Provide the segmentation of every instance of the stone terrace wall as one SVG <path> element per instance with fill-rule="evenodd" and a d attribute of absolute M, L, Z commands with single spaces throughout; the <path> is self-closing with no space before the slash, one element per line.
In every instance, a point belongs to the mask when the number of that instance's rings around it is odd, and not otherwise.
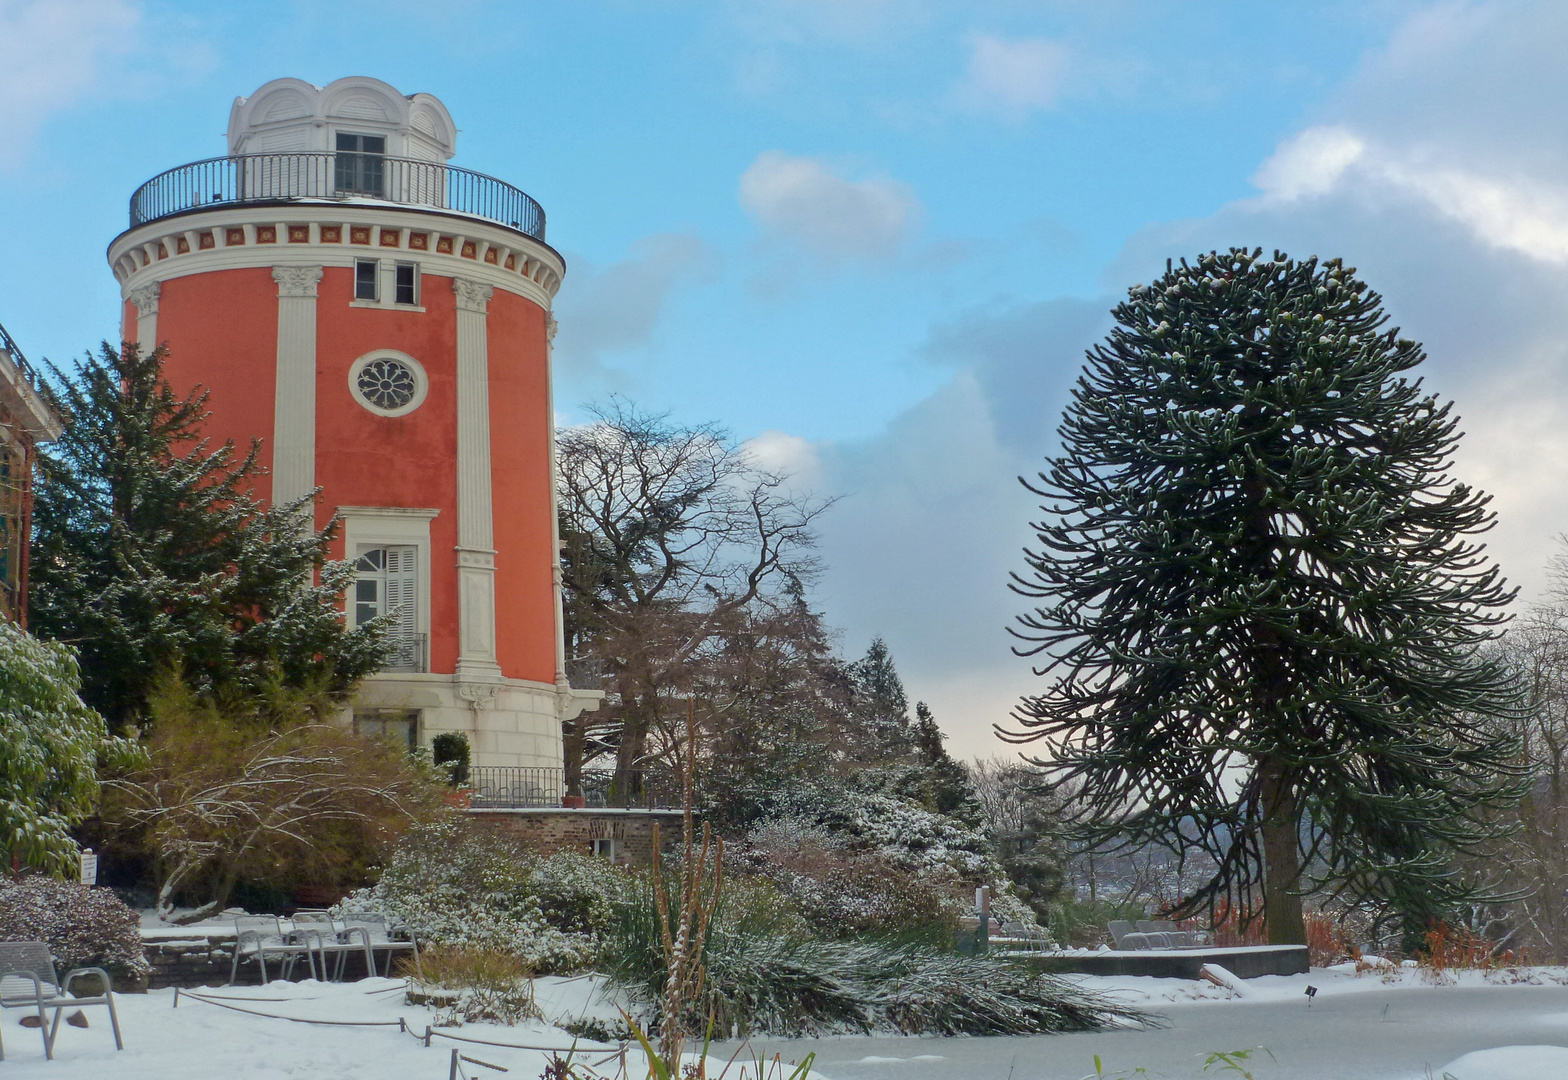
<path fill-rule="evenodd" d="M 494 824 L 543 852 L 570 850 L 592 853 L 594 840 L 615 840 L 616 862 L 647 865 L 651 860 L 654 825 L 659 825 L 662 845 L 667 849 L 681 840 L 682 815 L 681 811 L 549 808 L 525 810 L 470 810 L 474 818 Z"/>

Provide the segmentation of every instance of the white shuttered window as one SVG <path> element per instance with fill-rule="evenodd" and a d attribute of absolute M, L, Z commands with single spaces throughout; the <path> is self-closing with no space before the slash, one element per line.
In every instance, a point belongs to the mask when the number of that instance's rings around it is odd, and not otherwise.
<path fill-rule="evenodd" d="M 387 545 L 383 546 L 361 546 L 357 555 L 354 595 L 354 623 L 359 626 L 385 614 L 391 615 L 394 621 L 392 637 L 396 647 L 386 666 L 386 670 L 421 671 L 425 665 L 423 638 L 418 631 L 418 548 L 413 545 Z"/>

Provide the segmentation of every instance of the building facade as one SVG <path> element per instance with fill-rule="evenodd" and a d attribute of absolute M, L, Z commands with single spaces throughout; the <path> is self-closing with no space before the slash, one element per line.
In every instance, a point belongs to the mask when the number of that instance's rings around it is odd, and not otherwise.
<path fill-rule="evenodd" d="M 107 257 L 123 293 L 124 337 L 146 349 L 168 346 L 167 376 L 179 391 L 201 386 L 209 392 L 207 436 L 243 447 L 258 439 L 267 473 L 257 493 L 277 504 L 311 496 L 316 526 L 341 520 L 337 552 L 357 568 L 345 616 L 353 624 L 389 615 L 397 649 L 386 670 L 366 680 L 351 709 L 358 729 L 426 743 L 445 730 L 467 735 L 476 766 L 549 770 L 561 766 L 561 722 L 597 705 L 599 693 L 571 686 L 562 644 L 551 382 L 552 302 L 566 267 L 545 239 L 545 213 L 527 194 L 493 177 L 450 166 L 457 131 L 442 102 L 427 94 L 404 95 L 380 80 L 355 77 L 317 87 L 295 79 L 274 80 L 232 106 L 226 156 L 174 168 L 145 183 L 131 198 L 130 228 L 111 243 Z"/>
<path fill-rule="evenodd" d="M 24 354 L 0 324 L 0 617 L 26 627 L 27 619 L 28 562 L 32 504 L 32 483 L 37 444 L 58 438 L 62 433 L 61 421 L 38 392 L 36 378 Z"/>

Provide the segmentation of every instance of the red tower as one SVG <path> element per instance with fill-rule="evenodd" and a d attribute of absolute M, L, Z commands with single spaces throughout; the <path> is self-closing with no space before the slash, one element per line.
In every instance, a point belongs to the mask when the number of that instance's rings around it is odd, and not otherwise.
<path fill-rule="evenodd" d="M 341 556 L 355 561 L 357 577 L 346 607 L 352 624 L 389 612 L 396 619 L 398 651 L 386 670 L 366 681 L 352 707 L 356 727 L 424 743 L 443 730 L 468 734 L 477 766 L 561 767 L 561 722 L 596 704 L 600 694 L 570 686 L 562 646 L 553 467 L 550 304 L 565 271 L 562 259 L 545 241 L 545 212 L 524 192 L 489 176 L 449 166 L 457 131 L 443 104 L 428 94 L 405 96 L 379 80 L 355 76 L 319 88 L 295 79 L 274 80 L 233 104 L 226 156 L 181 166 L 151 179 L 131 197 L 129 229 L 112 242 L 107 258 L 123 289 L 125 338 L 170 347 L 167 375 L 178 389 L 209 389 L 209 437 L 243 446 L 258 438 L 270 472 L 259 494 L 281 502 L 317 490 L 316 524 L 342 519 Z"/>

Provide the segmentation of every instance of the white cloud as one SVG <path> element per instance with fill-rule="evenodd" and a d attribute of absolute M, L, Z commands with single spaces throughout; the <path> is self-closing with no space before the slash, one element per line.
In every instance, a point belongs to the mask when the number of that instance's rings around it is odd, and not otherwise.
<path fill-rule="evenodd" d="M 1069 49 L 1062 43 L 1048 38 L 1030 38 L 1011 40 L 989 35 L 977 35 L 971 39 L 971 52 L 965 76 L 956 89 L 955 96 L 960 105 L 977 112 L 992 112 L 1012 121 L 1022 121 L 1032 112 L 1051 108 L 1057 101 L 1070 65 Z"/>
<path fill-rule="evenodd" d="M 687 234 L 658 234 L 639 240 L 629 258 L 600 269 L 574 258 L 557 304 L 560 327 L 556 344 L 557 354 L 563 364 L 583 372 L 599 367 L 604 354 L 627 350 L 645 344 L 652 336 L 669 296 L 680 283 L 706 274 L 713 262 L 713 252 L 697 237 Z"/>
<path fill-rule="evenodd" d="M 1348 191 L 1417 201 L 1433 212 L 1465 228 L 1484 243 L 1550 263 L 1568 262 L 1568 186 L 1537 179 L 1517 169 L 1496 175 L 1442 162 L 1435 150 L 1410 150 L 1376 142 L 1341 126 L 1316 126 L 1285 140 L 1251 178 L 1267 201 L 1287 203 Z"/>
<path fill-rule="evenodd" d="M 822 464 L 817 446 L 805 438 L 782 431 L 768 430 L 746 441 L 744 448 L 755 464 L 763 469 L 789 478 L 790 485 L 805 491 L 818 491 L 822 484 Z"/>
<path fill-rule="evenodd" d="M 75 103 L 98 83 L 106 60 L 137 48 L 135 32 L 140 20 L 140 10 L 123 0 L 0 0 L 0 166 L 19 164 L 25 158 L 35 131 L 53 114 Z"/>
<path fill-rule="evenodd" d="M 1316 126 L 1305 130 L 1281 143 L 1273 155 L 1263 163 L 1252 177 L 1252 183 L 1269 198 L 1287 201 L 1324 194 L 1338 186 L 1346 170 L 1364 155 L 1367 146 L 1362 139 L 1344 127 Z"/>
<path fill-rule="evenodd" d="M 830 259 L 885 259 L 897 254 L 918 216 L 918 201 L 908 186 L 890 179 L 848 180 L 812 157 L 796 157 L 777 151 L 765 151 L 743 173 L 738 187 L 741 205 L 770 233 Z"/>

